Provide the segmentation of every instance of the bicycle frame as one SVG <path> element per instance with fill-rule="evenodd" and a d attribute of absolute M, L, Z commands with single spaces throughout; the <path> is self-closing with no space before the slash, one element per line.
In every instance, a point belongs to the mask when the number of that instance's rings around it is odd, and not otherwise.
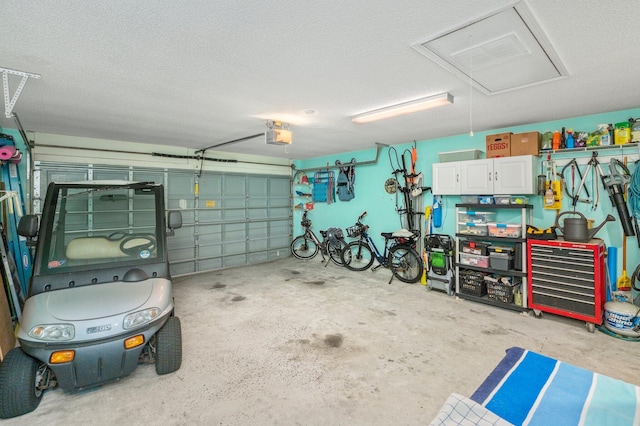
<path fill-rule="evenodd" d="M 381 254 L 379 250 L 370 236 L 366 230 L 363 230 L 359 240 L 364 240 L 372 250 L 377 262 L 380 263 L 375 268 L 382 266 L 387 267 L 387 260 L 388 256 L 389 248 L 388 240 L 385 241 L 384 253 Z"/>
<path fill-rule="evenodd" d="M 365 228 L 360 235 L 360 241 L 364 241 L 371 250 L 376 260 L 379 264 L 373 267 L 373 270 L 383 267 L 387 268 L 391 265 L 388 264 L 388 258 L 391 248 L 399 244 L 404 244 L 410 247 L 415 247 L 414 245 L 405 243 L 399 243 L 397 240 L 398 237 L 385 237 L 384 250 L 382 254 Z M 411 239 L 412 243 L 415 240 Z"/>
<path fill-rule="evenodd" d="M 356 271 L 363 271 L 371 267 L 375 260 L 379 263 L 370 269 L 374 271 L 381 267 L 392 270 L 391 281 L 395 276 L 402 281 L 409 283 L 416 282 L 420 277 L 417 273 L 422 273 L 423 269 L 422 258 L 415 249 L 417 239 L 420 234 L 418 230 L 380 233 L 385 240 L 383 252 L 378 248 L 368 232 L 368 226 L 361 223 L 361 219 L 366 215 L 366 210 L 358 218 L 355 225 L 347 228 L 347 232 L 350 237 L 357 237 L 357 240 L 349 243 L 341 254 L 341 260 L 346 268 Z"/>

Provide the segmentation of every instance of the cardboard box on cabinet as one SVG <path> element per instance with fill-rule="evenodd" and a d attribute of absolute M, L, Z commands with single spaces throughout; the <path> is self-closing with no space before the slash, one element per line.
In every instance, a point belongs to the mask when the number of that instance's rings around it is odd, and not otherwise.
<path fill-rule="evenodd" d="M 509 133 L 504 133 L 488 135 L 486 137 L 486 158 L 507 157 L 511 155 L 511 138 L 512 132 L 507 132 Z"/>
<path fill-rule="evenodd" d="M 510 152 L 510 156 L 529 155 L 538 155 L 539 151 L 541 134 L 538 132 L 528 132 L 524 133 L 520 133 L 511 135 Z"/>

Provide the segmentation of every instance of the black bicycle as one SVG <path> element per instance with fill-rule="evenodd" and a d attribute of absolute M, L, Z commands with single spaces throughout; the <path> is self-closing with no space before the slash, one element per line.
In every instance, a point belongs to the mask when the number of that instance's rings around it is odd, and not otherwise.
<path fill-rule="evenodd" d="M 319 231 L 323 239 L 321 242 L 311 228 L 313 223 L 307 217 L 309 211 L 305 210 L 302 217 L 301 224 L 304 229 L 304 233 L 294 238 L 290 246 L 291 251 L 294 256 L 299 259 L 305 260 L 314 258 L 320 251 L 324 263 L 326 254 L 332 262 L 339 266 L 343 266 L 341 253 L 346 246 L 341 228 L 330 228 L 325 231 Z"/>
<path fill-rule="evenodd" d="M 380 263 L 371 270 L 374 271 L 381 267 L 389 268 L 393 274 L 389 284 L 395 276 L 403 282 L 414 283 L 419 281 L 423 272 L 423 262 L 422 258 L 415 249 L 417 241 L 420 236 L 420 231 L 414 230 L 402 230 L 391 233 L 387 232 L 381 233 L 385 240 L 385 245 L 383 253 L 379 251 L 374 242 L 367 232 L 369 227 L 361 222 L 362 218 L 367 214 L 366 210 L 359 217 L 355 225 L 346 229 L 349 237 L 360 238 L 356 241 L 350 242 L 342 252 L 342 260 L 346 268 L 356 271 L 362 271 L 370 268 L 375 260 Z"/>

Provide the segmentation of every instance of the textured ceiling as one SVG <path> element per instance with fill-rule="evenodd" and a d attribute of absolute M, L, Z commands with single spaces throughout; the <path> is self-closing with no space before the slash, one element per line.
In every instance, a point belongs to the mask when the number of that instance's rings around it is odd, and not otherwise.
<path fill-rule="evenodd" d="M 265 131 L 265 119 L 291 122 L 294 143 L 287 147 L 266 145 L 262 138 L 226 145 L 218 150 L 300 159 L 375 147 L 375 143 L 396 144 L 469 133 L 471 107 L 474 132 L 519 125 L 638 107 L 640 98 L 638 41 L 640 37 L 640 9 L 623 0 L 602 1 L 528 0 L 527 4 L 569 72 L 569 78 L 491 96 L 474 91 L 471 106 L 469 84 L 411 48 L 413 44 L 515 3 L 507 0 L 394 0 L 305 1 L 298 0 L 233 2 L 197 0 L 26 1 L 0 0 L 2 13 L 0 67 L 41 74 L 41 80 L 29 80 L 14 109 L 28 131 L 187 147 L 198 149 Z M 352 124 L 350 117 L 361 112 L 446 91 L 456 98 L 452 106 L 367 124 Z M 0 125 L 12 128 L 13 121 L 1 118 Z"/>

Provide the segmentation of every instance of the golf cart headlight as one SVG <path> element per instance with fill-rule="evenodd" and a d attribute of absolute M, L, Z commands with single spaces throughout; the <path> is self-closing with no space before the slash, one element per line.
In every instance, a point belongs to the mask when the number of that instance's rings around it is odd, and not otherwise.
<path fill-rule="evenodd" d="M 137 327 L 145 324 L 153 320 L 159 316 L 162 311 L 158 308 L 155 307 L 132 313 L 128 315 L 124 318 L 123 327 L 125 329 L 129 329 Z"/>
<path fill-rule="evenodd" d="M 38 325 L 32 328 L 28 333 L 29 336 L 39 340 L 52 341 L 61 341 L 72 340 L 75 335 L 75 330 L 73 325 L 69 324 L 47 324 L 45 325 Z"/>

